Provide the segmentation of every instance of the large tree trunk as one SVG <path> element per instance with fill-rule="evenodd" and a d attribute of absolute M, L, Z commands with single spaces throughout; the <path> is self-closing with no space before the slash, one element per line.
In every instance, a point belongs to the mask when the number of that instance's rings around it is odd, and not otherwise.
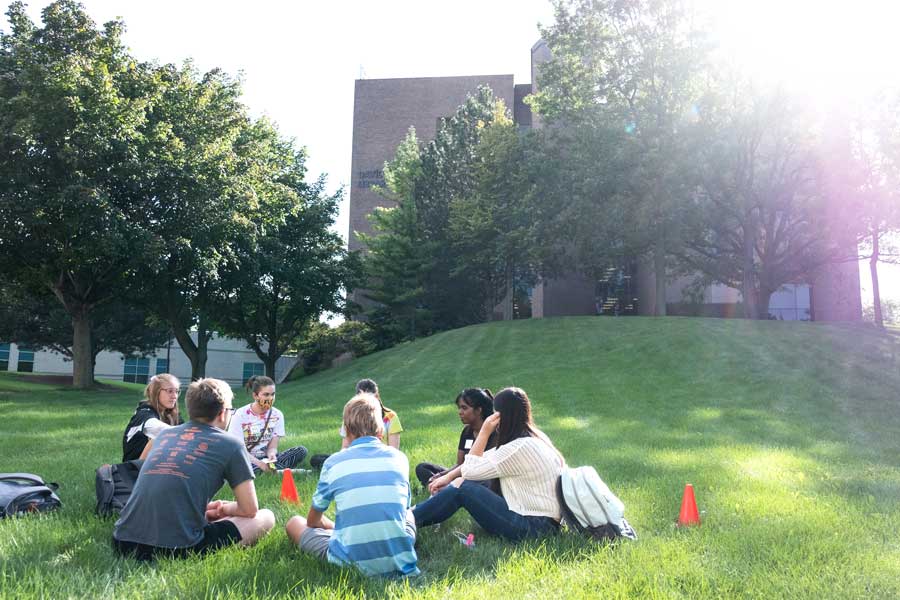
<path fill-rule="evenodd" d="M 884 330 L 883 316 L 880 296 L 880 292 L 877 265 L 879 258 L 879 232 L 876 228 L 872 235 L 872 254 L 870 260 L 870 269 L 872 285 L 874 316 L 876 326 Z"/>
<path fill-rule="evenodd" d="M 655 243 L 653 252 L 655 287 L 655 301 L 654 316 L 666 316 L 667 312 L 666 301 L 666 269 L 665 264 L 666 260 L 665 249 L 665 244 L 661 236 Z"/>
<path fill-rule="evenodd" d="M 773 292 L 773 290 L 761 284 L 757 293 L 755 302 L 756 306 L 756 311 L 752 318 L 760 320 L 767 320 L 769 317 L 769 306 L 770 298 Z"/>
<path fill-rule="evenodd" d="M 275 380 L 275 368 L 277 360 L 277 357 L 266 356 L 264 360 L 265 370 L 266 375 L 274 380 Z"/>
<path fill-rule="evenodd" d="M 201 327 L 198 327 L 196 344 L 192 338 L 188 329 L 170 322 L 174 336 L 180 347 L 191 363 L 191 379 L 196 380 L 205 376 L 205 369 L 208 355 L 207 350 L 209 337 L 209 333 Z"/>
<path fill-rule="evenodd" d="M 205 371 L 208 355 L 208 343 L 211 336 L 208 321 L 202 313 L 198 319 L 197 334 L 197 348 L 195 360 L 192 360 L 192 380 L 196 380 L 205 377 Z"/>
<path fill-rule="evenodd" d="M 743 235 L 743 254 L 741 291 L 743 303 L 744 317 L 748 319 L 760 319 L 759 294 L 756 284 L 755 259 L 755 248 L 757 227 L 755 213 L 752 208 L 745 221 Z"/>
<path fill-rule="evenodd" d="M 90 389 L 94 383 L 94 370 L 90 319 L 88 309 L 81 307 L 72 314 L 73 338 L 72 354 L 73 358 L 73 386 L 78 389 Z"/>

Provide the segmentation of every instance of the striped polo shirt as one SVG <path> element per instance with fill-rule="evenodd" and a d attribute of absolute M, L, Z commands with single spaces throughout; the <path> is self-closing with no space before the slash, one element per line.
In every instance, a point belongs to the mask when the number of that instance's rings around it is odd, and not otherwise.
<path fill-rule="evenodd" d="M 408 459 L 402 452 L 383 443 L 375 437 L 362 437 L 353 441 L 348 448 L 331 456 L 326 460 L 311 504 L 314 509 L 323 512 L 335 501 L 336 513 L 334 532 L 328 548 L 328 562 L 340 565 L 354 565 L 367 575 L 415 575 L 419 573 L 413 539 L 406 534 L 406 513 L 410 501 L 409 470 Z"/>

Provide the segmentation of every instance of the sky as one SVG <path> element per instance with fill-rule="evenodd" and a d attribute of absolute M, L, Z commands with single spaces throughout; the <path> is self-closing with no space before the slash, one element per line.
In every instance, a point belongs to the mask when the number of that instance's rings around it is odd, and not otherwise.
<path fill-rule="evenodd" d="M 232 74 L 242 73 L 246 103 L 255 116 L 265 115 L 276 122 L 281 132 L 307 148 L 310 179 L 327 173 L 329 191 L 349 190 L 354 82 L 359 79 L 513 73 L 516 83 L 530 83 L 530 48 L 539 38 L 538 24 L 552 24 L 553 14 L 549 0 L 331 0 L 260 0 L 256 2 L 224 0 L 83 0 L 86 10 L 99 23 L 121 17 L 126 23 L 125 42 L 139 59 L 179 63 L 190 57 L 201 71 L 218 67 Z M 826 100 L 834 100 L 835 80 L 840 80 L 841 94 L 862 92 L 889 73 L 898 73 L 894 58 L 900 55 L 900 39 L 893 30 L 900 19 L 900 8 L 880 0 L 857 0 L 851 3 L 822 0 L 696 0 L 711 12 L 720 44 L 749 69 L 794 82 Z M 882 294 L 900 301 L 900 267 L 882 267 Z M 335 229 L 346 238 L 348 218 L 346 194 Z M 35 21 L 48 1 L 31 1 L 28 9 Z M 864 304 L 868 291 L 868 266 L 861 264 Z"/>

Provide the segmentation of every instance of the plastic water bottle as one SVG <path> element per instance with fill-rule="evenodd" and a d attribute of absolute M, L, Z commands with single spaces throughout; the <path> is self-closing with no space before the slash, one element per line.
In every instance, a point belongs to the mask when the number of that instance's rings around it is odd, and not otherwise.
<path fill-rule="evenodd" d="M 296 468 L 292 469 L 280 469 L 276 471 L 280 475 L 284 473 L 284 471 L 290 470 L 293 475 L 303 475 L 307 474 L 312 473 L 312 469 Z"/>

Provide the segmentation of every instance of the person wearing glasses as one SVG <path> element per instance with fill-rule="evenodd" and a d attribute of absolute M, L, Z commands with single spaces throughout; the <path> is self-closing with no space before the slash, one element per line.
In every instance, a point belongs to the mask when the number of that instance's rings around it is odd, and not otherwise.
<path fill-rule="evenodd" d="M 489 389 L 475 388 L 469 388 L 462 391 L 455 400 L 459 418 L 464 426 L 460 436 L 457 451 L 456 464 L 452 467 L 446 467 L 426 462 L 416 464 L 415 473 L 422 486 L 429 491 L 432 495 L 438 492 L 461 475 L 461 467 L 479 434 L 485 420 L 493 414 L 493 397 Z M 495 447 L 497 436 L 495 431 L 489 436 L 487 444 L 488 449 Z M 484 485 L 490 486 L 498 480 L 485 480 Z M 496 491 L 499 491 L 499 484 L 495 484 Z"/>
<path fill-rule="evenodd" d="M 295 468 L 301 464 L 308 451 L 304 446 L 297 446 L 278 452 L 279 439 L 286 436 L 284 414 L 274 406 L 276 391 L 275 382 L 267 376 L 252 376 L 245 386 L 254 401 L 238 409 L 228 428 L 229 432 L 243 442 L 255 473 Z"/>
<path fill-rule="evenodd" d="M 274 527 L 275 517 L 271 510 L 259 508 L 252 469 L 247 453 L 240 441 L 226 431 L 233 414 L 233 392 L 225 381 L 207 378 L 191 383 L 185 396 L 189 419 L 188 423 L 163 430 L 156 438 L 137 479 L 133 492 L 114 526 L 113 547 L 119 554 L 142 560 L 151 560 L 161 556 L 179 558 L 195 554 L 202 554 L 232 545 L 248 546 L 254 544 Z M 235 501 L 212 500 L 226 481 L 232 489 Z"/>
<path fill-rule="evenodd" d="M 139 403 L 125 429 L 122 440 L 123 454 L 122 462 L 145 458 L 152 445 L 152 441 L 163 431 L 173 426 L 182 424 L 177 402 L 180 389 L 179 379 L 170 374 L 165 373 L 152 376 L 144 390 L 144 400 Z"/>

